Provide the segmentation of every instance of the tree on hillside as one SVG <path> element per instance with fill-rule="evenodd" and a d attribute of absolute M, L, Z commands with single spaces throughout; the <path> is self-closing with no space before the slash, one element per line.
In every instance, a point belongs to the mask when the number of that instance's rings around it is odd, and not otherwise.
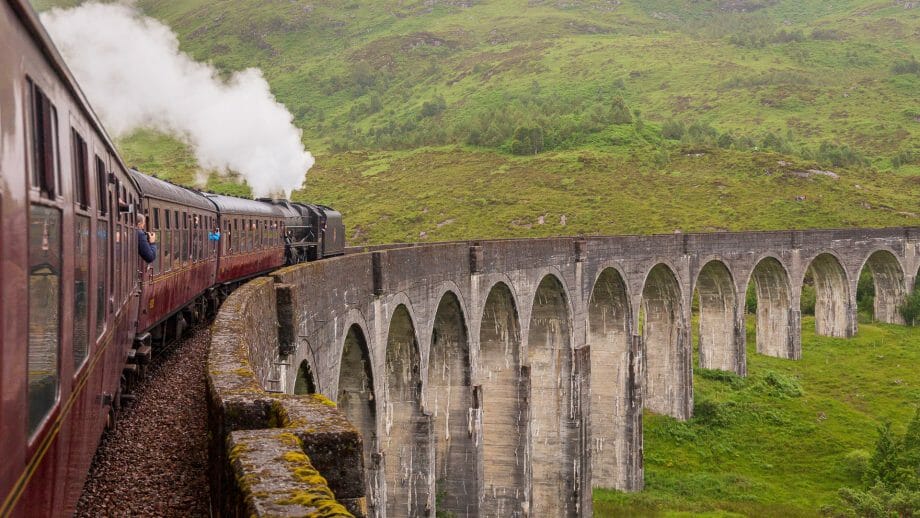
<path fill-rule="evenodd" d="M 879 428 L 879 436 L 876 447 L 863 478 L 863 488 L 841 488 L 838 493 L 841 501 L 840 506 L 828 506 L 822 509 L 824 515 L 838 517 L 869 517 L 873 518 L 902 517 L 920 517 L 920 406 L 918 406 L 904 436 L 900 438 L 894 436 L 890 422 Z"/>
<path fill-rule="evenodd" d="M 901 314 L 907 324 L 913 326 L 920 325 L 920 287 L 914 289 L 904 302 L 899 308 Z"/>
<path fill-rule="evenodd" d="M 538 154 L 543 150 L 544 142 L 543 130 L 540 126 L 532 127 L 525 127 L 521 126 L 516 128 L 512 139 L 511 148 L 511 152 L 516 155 L 523 155 Z"/>

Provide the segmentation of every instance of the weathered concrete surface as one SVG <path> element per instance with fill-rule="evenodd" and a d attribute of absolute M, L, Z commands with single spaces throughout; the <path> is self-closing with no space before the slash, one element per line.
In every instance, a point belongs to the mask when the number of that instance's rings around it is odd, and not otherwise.
<path fill-rule="evenodd" d="M 227 443 L 233 473 L 244 495 L 242 506 L 246 516 L 282 516 L 353 517 L 343 505 L 336 501 L 325 480 L 310 462 L 296 436 L 274 430 L 257 430 L 253 431 L 236 431 L 231 433 Z"/>
<path fill-rule="evenodd" d="M 217 514 L 223 516 L 363 516 L 367 515 L 361 436 L 332 402 L 320 395 L 292 396 L 267 393 L 262 383 L 271 383 L 269 374 L 278 362 L 279 334 L 274 282 L 269 278 L 259 278 L 238 289 L 226 300 L 213 324 L 208 363 L 208 401 L 209 413 L 212 499 Z"/>
<path fill-rule="evenodd" d="M 297 328 L 282 335 L 296 337 L 290 365 L 309 362 L 317 390 L 338 403 L 363 435 L 370 510 L 380 516 L 432 514 L 441 509 L 468 516 L 550 516 L 590 514 L 591 486 L 642 489 L 642 407 L 684 419 L 692 415 L 691 306 L 695 289 L 700 295 L 701 365 L 745 374 L 744 299 L 749 283 L 754 283 L 758 299 L 756 347 L 759 353 L 792 359 L 801 357 L 799 303 L 807 271 L 820 291 L 819 332 L 847 336 L 856 332 L 855 293 L 860 270 L 868 266 L 876 276 L 878 318 L 896 320 L 894 309 L 913 284 L 920 262 L 920 229 L 895 228 L 484 241 L 389 247 L 279 270 L 272 275 L 277 284 L 289 286 L 291 314 L 281 318 Z M 293 387 L 297 369 L 285 369 L 283 387 Z"/>

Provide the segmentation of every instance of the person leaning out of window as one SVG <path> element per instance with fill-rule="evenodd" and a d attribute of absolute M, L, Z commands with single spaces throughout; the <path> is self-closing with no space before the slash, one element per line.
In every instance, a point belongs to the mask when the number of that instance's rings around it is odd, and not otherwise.
<path fill-rule="evenodd" d="M 137 229 L 136 229 L 138 245 L 138 251 L 141 258 L 147 263 L 152 263 L 156 258 L 157 250 L 155 245 L 156 241 L 156 233 L 146 231 L 146 217 L 142 214 L 137 214 Z"/>

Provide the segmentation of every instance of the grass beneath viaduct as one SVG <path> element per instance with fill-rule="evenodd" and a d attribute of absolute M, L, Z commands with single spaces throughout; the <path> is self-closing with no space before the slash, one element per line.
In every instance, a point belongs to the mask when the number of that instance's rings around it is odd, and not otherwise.
<path fill-rule="evenodd" d="M 595 516 L 818 516 L 823 505 L 836 502 L 836 491 L 843 486 L 857 486 L 861 483 L 846 455 L 856 450 L 873 451 L 877 425 L 890 420 L 898 434 L 902 434 L 920 399 L 920 329 L 873 323 L 861 323 L 857 337 L 847 340 L 815 336 L 813 317 L 803 321 L 803 360 L 789 361 L 755 354 L 753 321 L 748 322 L 748 378 L 702 369 L 694 370 L 695 417 L 686 423 L 646 413 L 644 442 L 646 491 L 635 494 L 594 490 Z"/>

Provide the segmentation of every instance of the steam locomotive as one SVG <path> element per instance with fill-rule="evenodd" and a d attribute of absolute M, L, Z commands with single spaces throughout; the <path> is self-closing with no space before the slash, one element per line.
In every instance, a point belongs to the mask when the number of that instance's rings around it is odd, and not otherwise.
<path fill-rule="evenodd" d="M 154 349 L 180 336 L 186 327 L 214 312 L 223 298 L 237 283 L 284 265 L 344 253 L 344 228 L 341 214 L 327 207 L 268 200 L 250 200 L 192 191 L 126 167 L 27 0 L 4 0 L 0 5 L 0 271 L 0 312 L 4 316 L 0 337 L 0 509 L 0 516 L 55 516 L 72 514 L 103 430 L 112 421 L 124 394 L 143 373 Z M 147 230 L 158 234 L 158 255 L 150 265 L 139 260 L 135 220 L 139 212 L 147 215 Z"/>

